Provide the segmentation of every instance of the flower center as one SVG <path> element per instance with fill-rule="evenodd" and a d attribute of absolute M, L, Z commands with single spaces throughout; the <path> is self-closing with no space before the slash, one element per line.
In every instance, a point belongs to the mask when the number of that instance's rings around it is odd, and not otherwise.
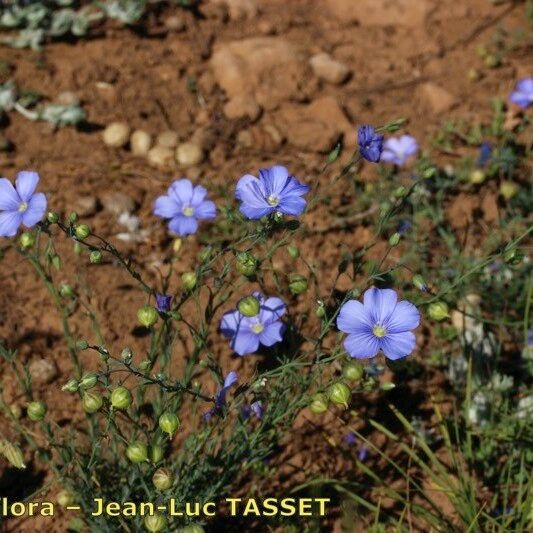
<path fill-rule="evenodd" d="M 385 328 L 382 325 L 378 324 L 373 327 L 373 333 L 376 337 L 380 338 L 384 337 L 387 333 Z"/>
<path fill-rule="evenodd" d="M 274 207 L 278 205 L 279 203 L 279 198 L 274 195 L 269 195 L 267 198 L 267 202 L 270 206 Z"/>
<path fill-rule="evenodd" d="M 182 212 L 184 216 L 190 217 L 193 216 L 194 212 L 194 210 L 193 208 L 189 206 L 186 206 L 182 208 Z"/>
<path fill-rule="evenodd" d="M 18 211 L 21 213 L 24 213 L 28 208 L 28 204 L 25 202 L 21 202 L 18 207 Z"/>
<path fill-rule="evenodd" d="M 252 330 L 255 334 L 260 334 L 264 329 L 264 325 L 258 322 L 254 324 L 253 324 L 251 328 Z"/>

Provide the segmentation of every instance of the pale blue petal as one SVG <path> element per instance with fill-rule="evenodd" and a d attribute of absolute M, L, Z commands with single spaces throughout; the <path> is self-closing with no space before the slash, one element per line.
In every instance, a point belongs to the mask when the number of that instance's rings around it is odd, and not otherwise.
<path fill-rule="evenodd" d="M 204 201 L 197 205 L 194 209 L 194 216 L 199 219 L 212 219 L 216 217 L 216 206 L 214 202 L 210 201 Z"/>
<path fill-rule="evenodd" d="M 261 302 L 261 307 L 268 311 L 272 312 L 278 318 L 285 314 L 286 310 L 286 306 L 284 302 L 280 298 L 276 297 L 270 297 Z"/>
<path fill-rule="evenodd" d="M 380 343 L 377 337 L 370 333 L 357 333 L 355 334 L 351 334 L 346 337 L 344 344 L 345 349 L 352 358 L 367 358 L 374 357 L 378 352 L 380 348 Z"/>
<path fill-rule="evenodd" d="M 20 225 L 22 221 L 22 215 L 17 211 L 4 211 L 0 213 L 0 237 L 10 237 L 14 236 L 17 232 Z"/>
<path fill-rule="evenodd" d="M 207 190 L 202 186 L 198 185 L 194 187 L 190 204 L 192 207 L 196 207 L 201 204 L 207 195 Z"/>
<path fill-rule="evenodd" d="M 246 331 L 241 328 L 238 332 L 233 339 L 230 344 L 232 348 L 237 354 L 242 356 L 248 354 L 256 352 L 259 346 L 259 337 L 252 332 Z"/>
<path fill-rule="evenodd" d="M 349 334 L 366 333 L 371 332 L 373 325 L 371 322 L 371 318 L 367 310 L 363 304 L 355 300 L 350 300 L 342 306 L 337 319 L 337 326 L 339 330 Z"/>
<path fill-rule="evenodd" d="M 405 300 L 404 300 L 397 303 L 393 312 L 389 317 L 387 321 L 383 324 L 388 334 L 389 333 L 399 333 L 412 330 L 419 326 L 420 322 L 420 314 L 417 308 L 411 303 Z"/>
<path fill-rule="evenodd" d="M 235 371 L 231 371 L 227 376 L 225 379 L 224 384 L 224 388 L 228 388 L 232 386 L 237 383 L 238 379 L 237 372 Z"/>
<path fill-rule="evenodd" d="M 0 178 L 0 210 L 11 211 L 17 211 L 21 202 L 21 199 L 13 186 L 10 181 L 6 178 Z"/>
<path fill-rule="evenodd" d="M 278 206 L 277 205 L 277 210 L 287 215 L 297 216 L 303 213 L 305 209 L 306 205 L 306 201 L 299 196 L 291 195 L 283 196 Z"/>
<path fill-rule="evenodd" d="M 47 206 L 47 202 L 46 197 L 44 193 L 35 193 L 28 202 L 28 206 L 26 211 L 22 215 L 22 221 L 25 226 L 29 228 L 33 226 L 42 220 L 45 214 Z"/>
<path fill-rule="evenodd" d="M 170 222 L 168 228 L 173 232 L 181 236 L 184 236 L 196 233 L 198 226 L 198 221 L 193 217 L 182 216 L 180 215 L 173 218 Z"/>
<path fill-rule="evenodd" d="M 391 289 L 379 289 L 374 287 L 367 290 L 364 295 L 364 305 L 371 317 L 374 324 L 384 324 L 388 318 L 393 312 L 397 302 L 397 292 Z"/>
<path fill-rule="evenodd" d="M 411 354 L 416 346 L 416 337 L 412 332 L 408 331 L 406 332 L 389 334 L 381 339 L 381 347 L 386 357 L 392 360 L 396 360 Z"/>
<path fill-rule="evenodd" d="M 283 337 L 286 327 L 284 323 L 280 321 L 277 321 L 265 327 L 265 328 L 259 335 L 259 339 L 261 343 L 265 346 L 271 346 L 281 341 Z"/>
<path fill-rule="evenodd" d="M 154 214 L 160 217 L 169 219 L 181 214 L 181 207 L 173 197 L 167 196 L 161 196 L 156 199 L 154 206 Z"/>
<path fill-rule="evenodd" d="M 192 199 L 193 193 L 193 188 L 192 184 L 189 180 L 184 178 L 174 181 L 171 185 L 169 189 L 169 195 L 177 200 L 178 204 L 183 204 L 190 205 Z"/>
<path fill-rule="evenodd" d="M 282 195 L 284 189 L 287 184 L 289 176 L 289 173 L 286 167 L 279 165 L 275 165 L 269 168 L 259 170 L 260 177 L 263 183 L 266 194 L 266 196 L 273 194 L 278 197 Z"/>
<path fill-rule="evenodd" d="M 16 189 L 20 197 L 24 202 L 28 202 L 35 191 L 39 181 L 39 177 L 38 173 L 30 171 L 22 171 L 17 174 L 16 181 Z"/>
<path fill-rule="evenodd" d="M 259 219 L 274 212 L 275 210 L 272 206 L 262 207 L 253 207 L 248 204 L 243 202 L 239 208 L 240 212 L 248 218 L 248 219 L 255 220 Z"/>

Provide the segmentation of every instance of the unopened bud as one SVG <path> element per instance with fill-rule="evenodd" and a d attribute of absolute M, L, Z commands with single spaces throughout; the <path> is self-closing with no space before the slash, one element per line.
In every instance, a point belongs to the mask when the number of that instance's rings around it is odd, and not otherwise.
<path fill-rule="evenodd" d="M 197 283 L 197 276 L 195 272 L 187 272 L 181 275 L 181 277 L 184 289 L 189 291 L 193 289 L 194 289 Z"/>
<path fill-rule="evenodd" d="M 87 238 L 91 233 L 90 227 L 86 224 L 81 224 L 75 227 L 75 235 L 78 239 L 83 240 Z"/>
<path fill-rule="evenodd" d="M 121 354 L 121 358 L 124 363 L 129 364 L 131 363 L 133 357 L 133 353 L 131 349 L 129 347 L 125 347 L 122 351 Z"/>
<path fill-rule="evenodd" d="M 511 265 L 516 265 L 520 263 L 524 258 L 524 253 L 518 248 L 512 248 L 504 253 L 503 258 L 505 262 Z"/>
<path fill-rule="evenodd" d="M 287 248 L 287 250 L 289 254 L 293 259 L 297 259 L 300 255 L 299 249 L 296 246 L 292 245 L 288 245 Z"/>
<path fill-rule="evenodd" d="M 29 403 L 27 407 L 27 414 L 29 419 L 33 421 L 39 421 L 43 420 L 47 411 L 46 405 L 41 401 L 35 401 Z"/>
<path fill-rule="evenodd" d="M 25 469 L 26 467 L 24 462 L 24 458 L 21 450 L 19 446 L 10 442 L 6 440 L 0 440 L 0 452 L 8 461 L 11 465 L 18 469 Z"/>
<path fill-rule="evenodd" d="M 96 385 L 98 378 L 98 376 L 94 373 L 85 373 L 82 377 L 78 386 L 82 389 L 86 390 L 90 389 Z"/>
<path fill-rule="evenodd" d="M 158 463 L 162 460 L 164 455 L 164 451 L 163 447 L 157 444 L 156 444 L 149 446 L 148 452 L 149 456 L 149 460 L 154 464 Z"/>
<path fill-rule="evenodd" d="M 413 285 L 418 289 L 423 292 L 427 292 L 428 290 L 428 286 L 423 277 L 419 274 L 415 274 L 412 279 Z"/>
<path fill-rule="evenodd" d="M 60 506 L 65 508 L 72 505 L 75 501 L 74 497 L 70 491 L 64 489 L 60 491 L 59 491 L 57 495 L 57 501 Z"/>
<path fill-rule="evenodd" d="M 389 238 L 389 245 L 393 247 L 398 245 L 400 241 L 401 237 L 400 233 L 396 232 Z"/>
<path fill-rule="evenodd" d="M 437 301 L 430 304 L 428 309 L 428 313 L 430 317 L 434 320 L 441 321 L 445 319 L 449 316 L 449 310 L 448 306 L 445 302 L 441 301 Z"/>
<path fill-rule="evenodd" d="M 247 277 L 252 276 L 256 272 L 258 265 L 257 259 L 249 252 L 239 252 L 236 257 L 236 267 L 239 273 Z"/>
<path fill-rule="evenodd" d="M 54 224 L 58 222 L 59 221 L 59 217 L 58 213 L 54 212 L 48 212 L 47 215 L 47 220 L 50 224 Z"/>
<path fill-rule="evenodd" d="M 519 189 L 517 185 L 515 183 L 508 181 L 504 181 L 500 186 L 500 193 L 507 201 L 513 198 L 517 193 Z"/>
<path fill-rule="evenodd" d="M 79 385 L 78 381 L 75 379 L 70 379 L 62 388 L 63 391 L 72 393 L 77 392 Z"/>
<path fill-rule="evenodd" d="M 22 233 L 19 240 L 21 247 L 27 249 L 32 247 L 35 243 L 35 236 L 31 233 L 27 232 L 23 232 L 25 233 Z"/>
<path fill-rule="evenodd" d="M 62 297 L 67 298 L 74 296 L 74 291 L 72 287 L 70 285 L 66 284 L 62 284 L 59 289 L 59 292 Z"/>
<path fill-rule="evenodd" d="M 306 291 L 308 287 L 308 283 L 307 279 L 303 276 L 298 274 L 294 274 L 289 277 L 289 288 L 292 294 L 296 295 L 301 294 Z"/>
<path fill-rule="evenodd" d="M 469 181 L 473 184 L 480 184 L 484 182 L 486 178 L 486 176 L 484 172 L 483 171 L 479 169 L 475 169 L 470 173 L 469 177 Z"/>
<path fill-rule="evenodd" d="M 146 359 L 144 359 L 144 360 L 140 362 L 138 367 L 140 371 L 145 372 L 146 372 L 150 371 L 152 367 L 152 363 L 150 360 Z"/>
<path fill-rule="evenodd" d="M 90 252 L 89 258 L 90 262 L 94 264 L 100 264 L 103 260 L 103 255 L 101 251 L 99 250 L 94 250 Z"/>
<path fill-rule="evenodd" d="M 83 339 L 81 339 L 76 342 L 76 348 L 80 351 L 82 351 L 88 349 L 89 345 L 87 341 Z"/>

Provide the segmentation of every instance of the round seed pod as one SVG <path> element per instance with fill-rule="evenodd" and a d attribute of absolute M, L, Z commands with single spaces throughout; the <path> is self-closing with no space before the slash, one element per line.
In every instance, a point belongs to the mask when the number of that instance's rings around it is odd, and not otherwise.
<path fill-rule="evenodd" d="M 29 403 L 27 407 L 27 412 L 28 418 L 33 421 L 39 421 L 43 420 L 47 411 L 46 405 L 41 401 L 35 401 Z"/>
<path fill-rule="evenodd" d="M 158 490 L 163 491 L 168 490 L 173 484 L 174 478 L 170 470 L 163 468 L 158 468 L 154 473 L 152 479 L 153 484 Z"/>
<path fill-rule="evenodd" d="M 126 454 L 129 460 L 134 463 L 140 463 L 148 460 L 148 450 L 147 446 L 143 443 L 138 441 L 134 441 L 128 445 L 126 450 Z"/>
<path fill-rule="evenodd" d="M 111 405 L 116 409 L 124 410 L 131 406 L 133 400 L 131 392 L 125 387 L 121 386 L 112 391 L 111 398 Z"/>

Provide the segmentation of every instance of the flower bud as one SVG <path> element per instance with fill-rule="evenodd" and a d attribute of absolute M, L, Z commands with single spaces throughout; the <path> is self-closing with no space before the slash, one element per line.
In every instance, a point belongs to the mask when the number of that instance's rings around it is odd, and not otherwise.
<path fill-rule="evenodd" d="M 155 445 L 151 445 L 148 449 L 148 453 L 150 461 L 154 464 L 158 463 L 162 460 L 164 455 L 164 451 L 163 447 L 157 444 L 153 444 Z"/>
<path fill-rule="evenodd" d="M 181 275 L 181 277 L 184 289 L 189 291 L 193 289 L 194 289 L 197 283 L 197 276 L 195 272 L 187 272 Z"/>
<path fill-rule="evenodd" d="M 212 253 L 212 249 L 211 246 L 207 246 L 200 252 L 199 257 L 200 261 L 203 263 L 207 262 L 211 257 Z"/>
<path fill-rule="evenodd" d="M 258 262 L 256 258 L 252 254 L 248 252 L 239 252 L 236 257 L 236 265 L 237 271 L 243 275 L 248 277 L 253 275 L 256 271 L 258 266 Z"/>
<path fill-rule="evenodd" d="M 301 294 L 306 291 L 308 287 L 308 283 L 307 279 L 303 276 L 298 274 L 294 274 L 289 277 L 289 288 L 292 294 L 296 295 Z"/>
<path fill-rule="evenodd" d="M 183 242 L 184 241 L 180 238 L 176 238 L 173 243 L 173 250 L 174 254 L 178 254 L 182 246 Z"/>
<path fill-rule="evenodd" d="M 62 388 L 63 391 L 73 393 L 77 391 L 79 387 L 79 382 L 75 379 L 70 379 Z"/>
<path fill-rule="evenodd" d="M 61 266 L 61 258 L 57 255 L 53 255 L 50 260 L 51 263 L 54 268 L 58 271 L 60 270 Z"/>
<path fill-rule="evenodd" d="M 167 434 L 172 435 L 178 430 L 180 426 L 180 422 L 178 416 L 170 411 L 165 411 L 159 418 L 158 424 L 161 430 Z"/>
<path fill-rule="evenodd" d="M 75 254 L 75 255 L 80 256 L 83 251 L 82 245 L 77 241 L 74 242 L 73 250 Z"/>
<path fill-rule="evenodd" d="M 75 212 L 71 212 L 68 217 L 69 223 L 74 224 L 78 219 L 78 214 Z"/>
<path fill-rule="evenodd" d="M 27 414 L 29 419 L 33 421 L 39 421 L 43 420 L 47 411 L 46 405 L 41 401 L 35 401 L 29 403 L 27 407 Z"/>
<path fill-rule="evenodd" d="M 125 347 L 122 351 L 121 353 L 121 357 L 122 361 L 126 364 L 130 364 L 132 360 L 133 356 L 133 352 L 132 351 L 129 347 Z"/>
<path fill-rule="evenodd" d="M 150 532 L 155 533 L 164 530 L 167 526 L 167 519 L 162 515 L 158 513 L 155 513 L 151 515 L 146 515 L 144 519 L 144 525 L 146 529 Z"/>
<path fill-rule="evenodd" d="M 400 233 L 396 232 L 389 238 L 389 245 L 392 247 L 396 246 L 399 244 L 401 237 Z"/>
<path fill-rule="evenodd" d="M 517 185 L 514 183 L 509 181 L 505 181 L 501 183 L 500 188 L 500 194 L 508 201 L 514 197 L 517 193 L 519 189 Z"/>
<path fill-rule="evenodd" d="M 412 279 L 413 285 L 421 291 L 423 292 L 427 292 L 428 290 L 428 286 L 423 277 L 419 274 L 415 274 Z"/>
<path fill-rule="evenodd" d="M 475 169 L 470 173 L 469 178 L 470 183 L 475 184 L 480 184 L 484 182 L 486 177 L 485 173 L 480 169 Z"/>
<path fill-rule="evenodd" d="M 63 489 L 63 490 L 59 491 L 57 495 L 57 500 L 58 504 L 62 507 L 67 507 L 75 503 L 75 499 L 71 492 L 67 490 Z"/>
<path fill-rule="evenodd" d="M 149 328 L 153 326 L 157 321 L 159 315 L 157 311 L 154 307 L 149 305 L 142 306 L 137 312 L 137 318 L 139 323 L 143 326 Z"/>
<path fill-rule="evenodd" d="M 90 252 L 89 258 L 90 262 L 94 264 L 100 264 L 103 260 L 103 255 L 101 251 L 99 250 L 94 250 Z"/>
<path fill-rule="evenodd" d="M 48 212 L 47 215 L 47 220 L 50 224 L 54 224 L 58 222 L 59 221 L 59 217 L 58 213 L 54 212 Z"/>
<path fill-rule="evenodd" d="M 83 339 L 79 339 L 76 343 L 76 346 L 77 350 L 82 351 L 88 349 L 89 345 L 87 341 Z"/>
<path fill-rule="evenodd" d="M 17 419 L 17 420 L 21 418 L 22 414 L 22 412 L 21 407 L 17 404 L 12 404 L 9 406 L 9 410 L 13 418 Z"/>
<path fill-rule="evenodd" d="M 312 412 L 316 414 L 321 414 L 328 410 L 328 400 L 325 394 L 317 394 L 312 397 L 312 400 L 309 407 Z"/>
<path fill-rule="evenodd" d="M 83 396 L 82 402 L 85 412 L 91 414 L 96 412 L 102 407 L 103 403 L 103 399 L 101 395 L 97 393 L 91 392 L 86 392 Z"/>
<path fill-rule="evenodd" d="M 32 233 L 26 232 L 25 232 L 21 234 L 19 241 L 22 248 L 27 249 L 32 247 L 35 243 L 35 237 Z"/>
<path fill-rule="evenodd" d="M 140 371 L 145 372 L 146 372 L 150 371 L 152 367 L 152 363 L 150 360 L 146 359 L 144 359 L 144 360 L 140 362 L 138 367 Z"/>
<path fill-rule="evenodd" d="M 504 253 L 503 258 L 505 262 L 511 265 L 516 265 L 520 263 L 524 258 L 524 253 L 518 248 L 512 248 Z"/>
<path fill-rule="evenodd" d="M 277 211 L 272 215 L 274 222 L 278 223 L 282 222 L 283 218 L 283 213 L 279 211 Z"/>
<path fill-rule="evenodd" d="M 131 405 L 133 400 L 131 392 L 125 387 L 121 386 L 112 391 L 111 398 L 111 405 L 116 409 L 127 409 Z"/>
<path fill-rule="evenodd" d="M 86 390 L 90 389 L 96 385 L 98 378 L 96 374 L 91 372 L 89 373 L 85 373 L 82 377 L 78 386 L 82 389 Z"/>
<path fill-rule="evenodd" d="M 201 525 L 197 524 L 191 524 L 186 526 L 180 531 L 183 533 L 204 533 L 205 531 L 203 527 Z"/>
<path fill-rule="evenodd" d="M 148 460 L 148 450 L 147 446 L 143 443 L 138 441 L 135 441 L 128 445 L 126 450 L 126 454 L 129 460 L 134 463 L 140 463 Z"/>
<path fill-rule="evenodd" d="M 397 386 L 392 382 L 385 382 L 380 385 L 380 389 L 384 391 L 389 391 L 395 388 Z"/>
<path fill-rule="evenodd" d="M 252 296 L 248 296 L 241 299 L 238 304 L 238 309 L 241 314 L 246 317 L 252 317 L 257 316 L 260 310 L 260 302 L 256 297 Z"/>
<path fill-rule="evenodd" d="M 10 464 L 16 468 L 25 470 L 26 466 L 24 462 L 24 458 L 21 450 L 19 446 L 10 442 L 6 440 L 0 440 L 0 453 L 7 459 Z"/>
<path fill-rule="evenodd" d="M 174 479 L 170 469 L 160 468 L 154 472 L 152 479 L 154 485 L 158 490 L 163 491 L 167 490 L 173 485 Z"/>
<path fill-rule="evenodd" d="M 315 314 L 318 318 L 322 318 L 326 316 L 326 311 L 324 303 L 321 301 L 319 301 L 315 310 Z"/>
<path fill-rule="evenodd" d="M 287 250 L 289 254 L 293 259 L 297 259 L 300 255 L 299 249 L 296 246 L 292 245 L 288 245 L 287 248 Z"/>
<path fill-rule="evenodd" d="M 428 308 L 428 313 L 430 317 L 434 320 L 441 321 L 445 319 L 449 316 L 449 310 L 448 306 L 445 302 L 441 301 L 437 301 L 430 304 Z"/>
<path fill-rule="evenodd" d="M 351 397 L 351 389 L 345 384 L 341 382 L 331 385 L 328 389 L 328 397 L 330 401 L 338 405 L 342 405 L 346 408 L 348 408 L 348 403 Z"/>
<path fill-rule="evenodd" d="M 408 189 L 404 186 L 398 186 L 393 192 L 393 196 L 396 198 L 401 198 L 405 197 L 408 191 Z"/>
<path fill-rule="evenodd" d="M 346 364 L 343 369 L 343 375 L 347 380 L 355 382 L 359 381 L 363 377 L 364 373 L 364 368 L 362 364 L 356 361 L 353 361 Z"/>
<path fill-rule="evenodd" d="M 62 284 L 59 289 L 59 292 L 61 296 L 65 298 L 69 298 L 74 296 L 74 291 L 72 287 L 70 285 L 66 284 Z"/>
<path fill-rule="evenodd" d="M 86 224 L 81 224 L 75 227 L 75 235 L 78 239 L 83 240 L 87 238 L 91 233 L 90 227 Z"/>

